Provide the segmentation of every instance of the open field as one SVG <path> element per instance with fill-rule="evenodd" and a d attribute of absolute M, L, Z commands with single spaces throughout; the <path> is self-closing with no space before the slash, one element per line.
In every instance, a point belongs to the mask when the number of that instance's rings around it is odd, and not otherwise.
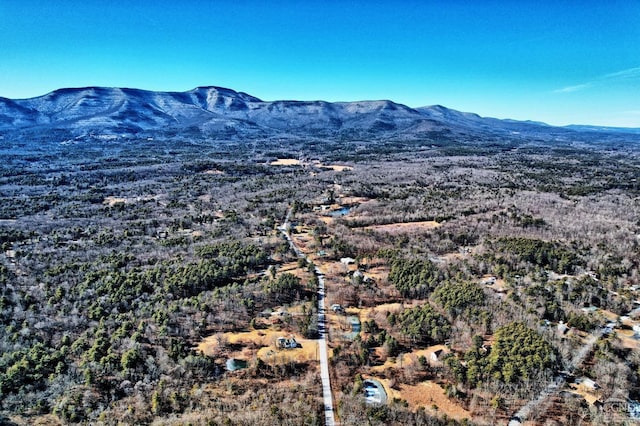
<path fill-rule="evenodd" d="M 269 163 L 269 165 L 274 166 L 312 166 L 316 168 L 329 169 L 338 172 L 348 171 L 353 170 L 353 166 L 334 164 L 330 164 L 326 165 L 319 162 L 314 162 L 308 163 L 298 159 L 280 158 L 276 160 Z"/>
<path fill-rule="evenodd" d="M 441 226 L 438 222 L 434 221 L 422 221 L 418 222 L 412 222 L 396 223 L 381 225 L 377 225 L 367 226 L 362 229 L 395 234 L 406 232 L 417 232 L 426 230 L 430 230 Z"/>
<path fill-rule="evenodd" d="M 269 163 L 270 165 L 275 166 L 284 166 L 301 165 L 303 161 L 296 159 L 286 159 L 282 158 L 284 159 L 278 159 Z"/>
<path fill-rule="evenodd" d="M 400 384 L 399 390 L 391 389 L 391 395 L 396 398 L 400 398 L 405 400 L 413 407 L 418 408 L 422 407 L 434 415 L 445 415 L 456 420 L 470 419 L 473 417 L 472 413 L 465 409 L 450 398 L 446 396 L 445 390 L 441 386 L 434 382 L 430 381 L 426 381 L 415 385 Z"/>
<path fill-rule="evenodd" d="M 280 364 L 293 361 L 300 362 L 317 361 L 317 341 L 302 338 L 282 331 L 272 330 L 253 330 L 245 332 L 224 333 L 208 337 L 198 344 L 197 350 L 206 355 L 212 356 L 224 352 L 229 357 L 249 361 L 259 357 L 264 362 Z M 290 349 L 279 349 L 276 345 L 276 340 L 281 337 L 294 337 L 301 347 Z"/>

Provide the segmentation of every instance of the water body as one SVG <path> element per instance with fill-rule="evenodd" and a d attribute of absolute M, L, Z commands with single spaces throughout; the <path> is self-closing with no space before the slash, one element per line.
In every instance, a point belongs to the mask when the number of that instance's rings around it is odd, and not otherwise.
<path fill-rule="evenodd" d="M 345 335 L 346 338 L 350 340 L 354 340 L 359 334 L 361 330 L 361 323 L 358 317 L 356 316 L 348 316 L 347 319 L 351 326 L 351 332 L 346 334 Z"/>
<path fill-rule="evenodd" d="M 229 371 L 234 371 L 246 368 L 248 364 L 248 362 L 247 361 L 233 358 L 229 358 L 226 362 L 226 369 Z"/>
<path fill-rule="evenodd" d="M 351 211 L 352 207 L 341 207 L 341 208 L 334 210 L 330 211 L 328 214 L 333 217 L 341 217 L 346 215 Z"/>

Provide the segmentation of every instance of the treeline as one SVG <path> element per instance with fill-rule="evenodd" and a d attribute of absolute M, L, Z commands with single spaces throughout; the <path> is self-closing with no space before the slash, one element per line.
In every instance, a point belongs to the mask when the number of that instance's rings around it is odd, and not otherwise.
<path fill-rule="evenodd" d="M 189 297 L 230 283 L 234 280 L 245 276 L 250 272 L 266 267 L 269 260 L 269 253 L 254 245 L 245 245 L 235 242 L 200 247 L 197 251 L 202 258 L 196 262 L 183 263 L 168 261 L 164 261 L 155 266 L 143 269 L 139 267 L 127 268 L 115 257 L 115 270 L 94 265 L 93 270 L 87 272 L 82 283 L 73 290 L 80 298 L 89 288 L 100 298 L 89 309 L 89 317 L 98 320 L 114 308 L 121 312 L 129 310 L 134 302 L 144 295 L 156 294 L 164 298 L 169 295 L 176 299 Z M 95 310 L 102 312 L 102 314 L 96 314 Z"/>
<path fill-rule="evenodd" d="M 524 262 L 559 273 L 568 274 L 574 273 L 579 267 L 584 266 L 584 263 L 576 253 L 576 249 L 568 247 L 558 242 L 552 242 L 529 238 L 519 237 L 505 237 L 497 240 L 492 244 L 494 260 L 508 267 L 510 270 L 517 271 L 518 262 Z M 515 264 L 509 261 L 508 257 L 514 257 Z M 506 254 L 507 258 L 500 257 L 498 253 Z"/>
<path fill-rule="evenodd" d="M 521 322 L 512 322 L 496 330 L 492 346 L 484 347 L 482 336 L 474 336 L 472 345 L 460 358 L 451 353 L 445 359 L 445 363 L 456 381 L 472 388 L 484 383 L 500 382 L 510 384 L 551 375 L 560 365 L 560 358 L 553 346 L 538 333 Z"/>
<path fill-rule="evenodd" d="M 410 339 L 414 344 L 427 345 L 439 343 L 443 343 L 450 335 L 451 331 L 451 326 L 445 317 L 440 314 L 432 307 L 427 303 L 420 306 L 404 310 L 398 314 L 393 314 L 389 315 L 388 320 L 392 326 L 397 325 L 403 335 Z"/>
<path fill-rule="evenodd" d="M 20 391 L 24 388 L 31 391 L 39 390 L 43 390 L 47 380 L 52 375 L 57 375 L 66 372 L 68 365 L 67 357 L 69 356 L 68 337 L 67 344 L 62 344 L 59 349 L 50 348 L 39 342 L 29 348 L 23 348 L 19 350 L 11 352 L 4 352 L 0 357 L 0 398 L 8 394 Z"/>
<path fill-rule="evenodd" d="M 426 259 L 407 259 L 399 256 L 395 256 L 390 259 L 390 272 L 388 278 L 391 283 L 397 288 L 403 297 L 410 298 L 424 299 L 428 297 L 438 284 L 441 277 L 439 269 L 430 261 Z"/>
<path fill-rule="evenodd" d="M 470 281 L 459 282 L 453 281 L 447 281 L 439 286 L 434 293 L 433 299 L 441 306 L 448 311 L 452 317 L 456 317 L 466 309 L 472 306 L 480 306 L 485 300 L 485 293 L 477 284 Z"/>
<path fill-rule="evenodd" d="M 34 232 L 28 232 L 16 229 L 0 228 L 0 250 L 4 251 L 9 250 L 12 246 L 14 242 L 26 240 L 36 235 Z"/>

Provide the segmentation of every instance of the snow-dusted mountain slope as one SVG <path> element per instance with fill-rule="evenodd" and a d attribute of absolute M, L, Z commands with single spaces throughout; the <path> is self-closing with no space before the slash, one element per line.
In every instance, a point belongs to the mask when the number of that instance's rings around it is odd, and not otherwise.
<path fill-rule="evenodd" d="M 65 132 L 76 137 L 96 134 L 134 136 L 163 134 L 220 139 L 251 138 L 279 138 L 414 139 L 444 135 L 511 137 L 572 134 L 573 130 L 548 126 L 543 123 L 523 122 L 480 117 L 476 114 L 459 112 L 438 105 L 414 109 L 388 100 L 348 102 L 300 101 L 280 101 L 266 102 L 245 93 L 219 87 L 201 87 L 185 92 L 155 92 L 136 89 L 90 87 L 84 88 L 60 89 L 40 97 L 16 100 L 0 98 L 0 133 L 25 133 L 53 130 Z"/>

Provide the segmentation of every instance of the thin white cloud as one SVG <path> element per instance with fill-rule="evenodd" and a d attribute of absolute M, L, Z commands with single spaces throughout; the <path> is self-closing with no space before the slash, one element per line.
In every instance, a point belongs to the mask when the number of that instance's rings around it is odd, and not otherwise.
<path fill-rule="evenodd" d="M 567 86 L 559 89 L 554 90 L 554 93 L 569 93 L 578 91 L 586 89 L 592 86 L 592 83 L 583 83 L 585 84 L 580 84 L 571 86 Z"/>
<path fill-rule="evenodd" d="M 640 78 L 640 67 L 631 68 L 616 72 L 604 75 L 601 80 L 620 80 L 633 79 Z"/>
<path fill-rule="evenodd" d="M 553 93 L 570 93 L 584 90 L 595 86 L 617 82 L 617 81 L 640 80 L 640 66 L 602 75 L 595 78 L 591 81 L 580 84 L 568 86 L 554 90 Z"/>

